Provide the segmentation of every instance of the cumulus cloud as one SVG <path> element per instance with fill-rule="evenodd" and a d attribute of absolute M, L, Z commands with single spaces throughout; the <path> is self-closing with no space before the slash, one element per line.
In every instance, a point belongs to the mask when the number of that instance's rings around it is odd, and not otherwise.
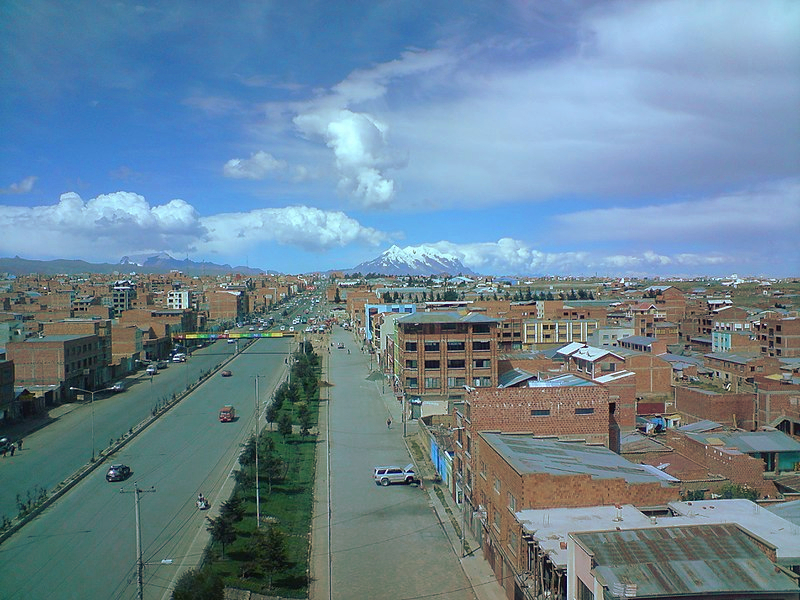
<path fill-rule="evenodd" d="M 689 271 L 694 267 L 723 267 L 735 264 L 735 258 L 718 252 L 703 254 L 681 253 L 669 255 L 647 250 L 638 253 L 620 254 L 583 250 L 564 252 L 544 252 L 534 248 L 525 241 L 509 238 L 502 238 L 495 242 L 464 244 L 442 241 L 426 245 L 446 255 L 456 258 L 465 266 L 478 273 L 491 274 L 536 275 L 590 275 L 596 273 L 603 275 L 634 275 L 646 273 L 682 274 Z"/>
<path fill-rule="evenodd" d="M 13 183 L 6 188 L 0 188 L 0 194 L 23 194 L 31 192 L 37 179 L 39 179 L 35 176 L 30 176 L 23 179 L 22 181 Z"/>
<path fill-rule="evenodd" d="M 224 253 L 261 243 L 270 242 L 297 247 L 309 251 L 320 252 L 354 243 L 376 245 L 388 239 L 387 235 L 372 228 L 366 227 L 340 211 L 326 211 L 306 206 L 292 206 L 281 208 L 258 209 L 247 213 L 224 213 L 205 218 L 201 221 L 209 233 L 209 238 L 203 245 L 207 251 Z"/>
<path fill-rule="evenodd" d="M 259 180 L 276 173 L 282 172 L 286 170 L 288 166 L 285 161 L 277 159 L 267 152 L 259 151 L 251 155 L 250 159 L 243 159 L 235 158 L 230 160 L 224 165 L 223 172 L 226 177 L 241 179 L 250 179 Z"/>
<path fill-rule="evenodd" d="M 154 251 L 166 251 L 178 256 L 187 253 L 238 258 L 241 254 L 268 243 L 290 246 L 312 252 L 321 252 L 351 244 L 376 245 L 390 239 L 387 234 L 363 225 L 339 211 L 326 211 L 305 206 L 263 209 L 240 213 L 227 213 L 206 217 L 200 216 L 195 208 L 184 200 L 174 199 L 160 205 L 151 205 L 139 194 L 123 191 L 102 195 L 85 201 L 76 193 L 64 193 L 56 204 L 26 208 L 0 205 L 0 229 L 5 233 L 0 239 L 0 254 L 18 254 L 20 248 L 29 248 L 38 257 L 84 256 L 92 260 L 114 261 L 123 255 Z M 31 248 L 30 239 L 47 240 L 37 248 Z"/>

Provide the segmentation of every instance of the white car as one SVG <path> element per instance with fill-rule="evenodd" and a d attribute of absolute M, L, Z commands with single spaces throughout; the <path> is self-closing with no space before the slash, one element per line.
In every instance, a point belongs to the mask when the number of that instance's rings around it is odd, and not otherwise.
<path fill-rule="evenodd" d="M 146 369 L 146 373 L 151 376 L 157 374 L 158 370 L 157 366 L 155 365 L 149 365 Z"/>
<path fill-rule="evenodd" d="M 404 468 L 393 466 L 379 466 L 374 468 L 373 477 L 376 485 L 387 486 L 393 483 L 397 483 L 410 484 L 418 482 L 415 473 L 413 464 L 409 464 Z"/>

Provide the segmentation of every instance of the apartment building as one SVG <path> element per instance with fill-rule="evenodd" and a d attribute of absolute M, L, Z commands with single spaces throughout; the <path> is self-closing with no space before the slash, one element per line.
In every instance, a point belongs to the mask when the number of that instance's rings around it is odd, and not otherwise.
<path fill-rule="evenodd" d="M 526 320 L 523 324 L 523 331 L 522 346 L 526 349 L 539 349 L 576 342 L 586 343 L 600 326 L 600 321 L 593 319 L 557 319 L 537 320 Z"/>
<path fill-rule="evenodd" d="M 761 353 L 771 357 L 794 358 L 800 357 L 800 318 L 793 316 L 782 317 L 776 316 L 767 316 L 760 319 L 755 325 L 755 334 L 760 343 Z"/>
<path fill-rule="evenodd" d="M 496 332 L 498 320 L 475 313 L 464 314 L 451 312 L 417 312 L 398 318 L 395 322 L 397 328 L 393 374 L 406 394 L 423 400 L 427 397 L 436 398 L 459 398 L 463 396 L 465 386 L 474 388 L 495 387 L 498 381 Z"/>

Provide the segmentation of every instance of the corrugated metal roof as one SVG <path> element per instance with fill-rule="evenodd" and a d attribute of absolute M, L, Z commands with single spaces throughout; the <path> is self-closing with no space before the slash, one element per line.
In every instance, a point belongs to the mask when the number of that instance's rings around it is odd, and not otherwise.
<path fill-rule="evenodd" d="M 800 453 L 800 442 L 780 431 L 731 432 L 716 431 L 708 434 L 687 432 L 688 436 L 701 443 L 738 449 L 742 453 L 750 454 L 766 452 L 795 452 Z"/>
<path fill-rule="evenodd" d="M 477 313 L 470 313 L 465 315 L 455 312 L 438 312 L 434 311 L 430 312 L 419 311 L 403 316 L 396 321 L 399 323 L 407 324 L 420 323 L 493 323 L 499 322 L 500 320 Z"/>
<path fill-rule="evenodd" d="M 546 380 L 534 381 L 529 381 L 529 387 L 577 387 L 596 386 L 597 384 L 593 381 L 581 378 L 575 375 L 569 374 L 564 374 Z"/>
<path fill-rule="evenodd" d="M 623 479 L 629 483 L 657 483 L 667 485 L 663 479 L 650 473 L 641 466 L 630 462 L 603 446 L 588 445 L 581 441 L 562 441 L 550 438 L 536 438 L 529 435 L 480 433 L 479 435 L 521 474 L 544 473 L 555 475 L 588 475 L 596 479 Z"/>
<path fill-rule="evenodd" d="M 523 370 L 514 368 L 498 376 L 498 388 L 511 387 L 535 377 L 532 373 L 527 372 Z"/>
<path fill-rule="evenodd" d="M 598 581 L 612 592 L 627 584 L 635 584 L 637 588 L 636 597 L 644 598 L 651 597 L 731 593 L 797 592 L 798 588 L 786 574 L 774 568 L 773 564 L 747 535 L 733 524 L 685 526 L 574 534 L 573 538 L 592 553 L 597 565 L 592 569 Z"/>

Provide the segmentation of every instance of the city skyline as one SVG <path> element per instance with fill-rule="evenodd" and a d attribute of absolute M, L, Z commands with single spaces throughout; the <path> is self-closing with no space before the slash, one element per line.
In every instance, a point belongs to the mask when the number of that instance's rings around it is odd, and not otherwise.
<path fill-rule="evenodd" d="M 3 108 L 0 118 L 3 137 L 0 167 L 0 256 L 116 262 L 123 256 L 164 251 L 181 258 L 295 273 L 349 268 L 374 258 L 392 245 L 431 247 L 481 274 L 721 276 L 733 273 L 785 277 L 800 271 L 797 232 L 800 228 L 800 122 L 795 115 L 800 95 L 800 5 L 794 2 L 498 3 L 402 2 L 297 3 L 205 2 L 74 4 L 35 0 L 3 6 L 0 22 Z"/>

